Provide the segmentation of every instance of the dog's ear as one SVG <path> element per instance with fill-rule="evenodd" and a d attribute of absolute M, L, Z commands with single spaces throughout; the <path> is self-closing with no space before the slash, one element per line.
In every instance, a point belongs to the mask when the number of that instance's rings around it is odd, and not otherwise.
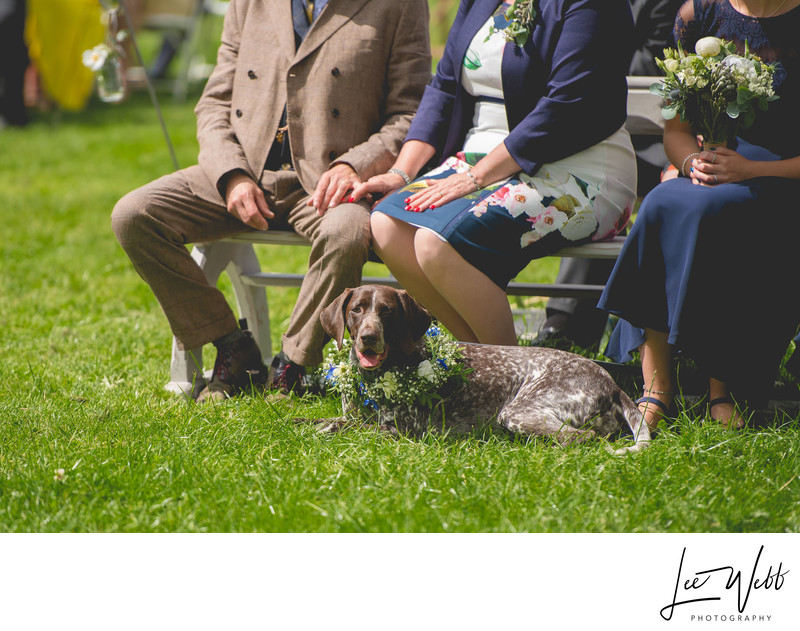
<path fill-rule="evenodd" d="M 336 342 L 337 348 L 341 348 L 343 340 L 346 323 L 346 312 L 349 302 L 353 295 L 354 289 L 348 288 L 327 307 L 320 313 L 320 321 L 324 331 Z"/>
<path fill-rule="evenodd" d="M 398 290 L 398 296 L 403 313 L 403 319 L 404 329 L 408 334 L 402 341 L 403 350 L 406 355 L 410 355 L 413 351 L 416 342 L 421 339 L 429 327 L 432 321 L 430 313 L 423 307 L 409 294 L 404 290 Z"/>

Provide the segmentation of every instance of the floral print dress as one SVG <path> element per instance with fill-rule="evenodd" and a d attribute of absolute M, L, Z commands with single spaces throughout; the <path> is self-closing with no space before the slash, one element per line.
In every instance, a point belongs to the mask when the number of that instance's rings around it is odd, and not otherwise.
<path fill-rule="evenodd" d="M 502 31 L 509 25 L 504 16 L 506 5 L 502 5 L 475 35 L 462 63 L 462 84 L 476 102 L 472 127 L 468 132 L 461 152 L 446 159 L 441 165 L 381 201 L 374 209 L 418 227 L 431 230 L 448 242 L 470 263 L 503 288 L 533 259 L 549 255 L 566 246 L 610 238 L 622 231 L 629 219 L 635 198 L 636 182 L 635 155 L 627 132 L 622 128 L 599 144 L 559 161 L 545 165 L 531 176 L 522 172 L 444 205 L 417 214 L 405 210 L 405 200 L 410 193 L 427 186 L 427 182 L 465 171 L 502 142 L 509 132 L 503 99 L 501 65 L 506 43 Z"/>

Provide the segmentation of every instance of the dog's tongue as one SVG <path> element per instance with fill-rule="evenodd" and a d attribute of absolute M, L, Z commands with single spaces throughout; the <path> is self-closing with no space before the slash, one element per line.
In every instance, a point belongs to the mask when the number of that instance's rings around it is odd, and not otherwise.
<path fill-rule="evenodd" d="M 380 354 L 375 353 L 374 351 L 369 350 L 362 353 L 362 352 L 357 351 L 357 355 L 362 368 L 371 369 L 378 367 L 386 357 L 387 350 Z"/>

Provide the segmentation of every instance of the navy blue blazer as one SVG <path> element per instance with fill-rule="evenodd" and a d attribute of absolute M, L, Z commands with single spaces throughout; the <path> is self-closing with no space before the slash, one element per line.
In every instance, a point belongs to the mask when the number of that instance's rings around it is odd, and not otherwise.
<path fill-rule="evenodd" d="M 536 0 L 539 10 L 532 36 L 522 49 L 511 42 L 505 46 L 502 62 L 502 78 L 509 133 L 504 142 L 510 154 L 525 172 L 532 175 L 544 164 L 564 158 L 595 145 L 619 129 L 625 123 L 627 95 L 626 75 L 632 51 L 633 22 L 629 0 Z M 461 83 L 462 60 L 473 37 L 498 6 L 498 0 L 462 0 L 435 75 L 427 87 L 405 140 L 422 140 L 437 149 L 437 159 L 441 160 L 461 150 L 474 115 L 475 99 L 466 92 Z"/>

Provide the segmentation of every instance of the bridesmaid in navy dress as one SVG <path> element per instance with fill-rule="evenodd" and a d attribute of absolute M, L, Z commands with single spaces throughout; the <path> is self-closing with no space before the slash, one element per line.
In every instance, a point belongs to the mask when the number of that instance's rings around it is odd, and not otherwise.
<path fill-rule="evenodd" d="M 522 20 L 505 18 L 508 6 L 496 0 L 462 0 L 434 79 L 429 84 L 397 160 L 390 171 L 355 188 L 354 200 L 368 193 L 387 194 L 372 214 L 373 247 L 401 284 L 461 341 L 514 345 L 517 341 L 510 307 L 505 291 L 508 282 L 532 260 L 566 246 L 613 237 L 627 224 L 636 194 L 635 154 L 625 127 L 627 90 L 625 77 L 630 55 L 632 19 L 628 0 L 533 0 L 515 3 Z M 522 37 L 512 36 L 519 25 L 526 28 Z M 522 24 L 529 9 L 534 18 L 530 24 Z M 425 166 L 433 160 L 438 167 L 425 173 Z"/>
<path fill-rule="evenodd" d="M 780 62 L 773 81 L 778 100 L 770 103 L 768 111 L 759 113 L 753 126 L 740 131 L 735 145 L 712 152 L 701 150 L 689 125 L 674 119 L 666 123 L 663 144 L 672 163 L 685 171 L 679 178 L 660 184 L 647 195 L 598 306 L 622 318 L 614 332 L 607 353 L 618 361 L 628 360 L 635 349 L 640 351 L 645 391 L 639 405 L 652 429 L 668 410 L 675 392 L 671 361 L 675 349 L 685 352 L 709 375 L 709 415 L 726 427 L 742 427 L 744 402 L 762 405 L 776 376 L 777 367 L 800 320 L 797 281 L 800 259 L 797 237 L 800 228 L 800 0 L 688 0 L 679 10 L 673 34 L 686 51 L 693 51 L 699 37 L 714 36 L 735 42 L 741 52 L 745 43 L 766 62 Z"/>

